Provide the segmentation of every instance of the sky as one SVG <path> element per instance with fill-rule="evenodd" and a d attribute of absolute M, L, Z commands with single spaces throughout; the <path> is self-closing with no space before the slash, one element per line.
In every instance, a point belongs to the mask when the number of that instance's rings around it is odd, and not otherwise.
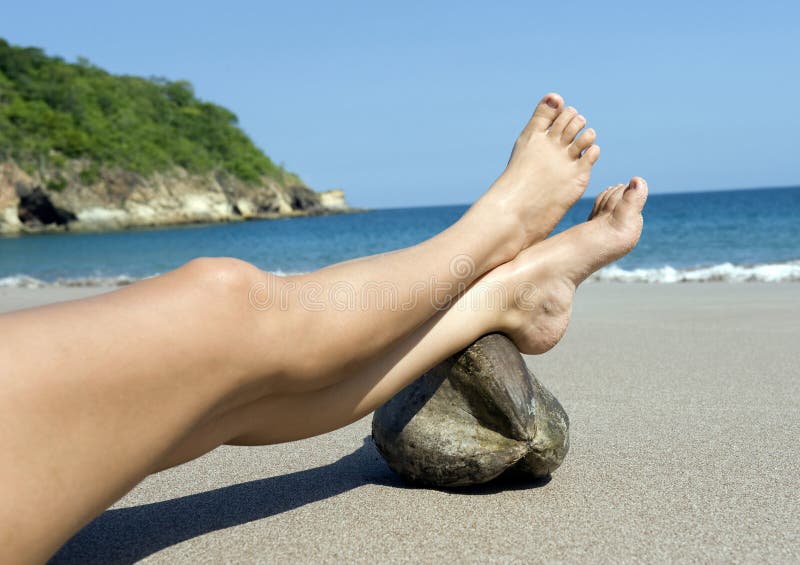
<path fill-rule="evenodd" d="M 515 138 L 543 93 L 557 90 L 597 129 L 602 155 L 594 171 L 588 196 L 637 174 L 648 179 L 652 193 L 800 185 L 800 51 L 798 2 L 573 1 L 473 2 L 226 1 L 48 2 L 5 2 L 0 11 L 0 36 L 14 44 L 40 47 L 71 62 L 80 56 L 113 73 L 190 80 L 200 98 L 224 105 L 238 114 L 240 125 L 273 160 L 296 172 L 314 189 L 344 188 L 351 205 L 374 208 L 467 203 L 476 199 L 502 171 Z"/>

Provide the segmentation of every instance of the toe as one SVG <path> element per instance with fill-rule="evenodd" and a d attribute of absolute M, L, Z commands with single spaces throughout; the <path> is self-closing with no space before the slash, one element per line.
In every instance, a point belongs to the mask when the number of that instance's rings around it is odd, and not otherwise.
<path fill-rule="evenodd" d="M 581 153 L 592 145 L 596 139 L 596 132 L 591 128 L 587 128 L 569 147 L 569 151 L 571 156 L 576 159 L 580 157 Z"/>
<path fill-rule="evenodd" d="M 620 184 L 614 187 L 608 194 L 605 200 L 603 207 L 604 210 L 610 212 L 614 210 L 619 201 L 622 197 L 628 185 Z"/>
<path fill-rule="evenodd" d="M 564 129 L 561 136 L 562 143 L 566 145 L 571 144 L 578 133 L 586 124 L 586 120 L 583 116 L 578 114 L 574 117 Z"/>
<path fill-rule="evenodd" d="M 562 97 L 555 93 L 545 95 L 536 108 L 527 128 L 537 131 L 546 131 L 553 123 L 553 122 L 562 111 L 564 102 Z"/>
<path fill-rule="evenodd" d="M 596 216 L 602 208 L 602 204 L 607 194 L 613 187 L 608 187 L 600 192 L 595 199 L 592 209 L 587 219 L 590 220 Z"/>
<path fill-rule="evenodd" d="M 607 188 L 598 195 L 596 199 L 591 213 L 588 218 L 588 221 L 596 217 L 600 214 L 609 211 L 608 204 L 610 196 L 621 188 L 626 185 L 618 184 L 617 185 L 611 186 Z"/>
<path fill-rule="evenodd" d="M 634 177 L 626 187 L 621 192 L 616 204 L 613 209 L 611 214 L 612 224 L 623 232 L 635 231 L 636 235 L 635 239 L 628 242 L 630 247 L 633 247 L 638 239 L 638 235 L 641 228 L 641 224 L 642 220 L 641 213 L 646 201 L 648 193 L 647 183 L 640 177 Z"/>
<path fill-rule="evenodd" d="M 553 122 L 549 130 L 550 135 L 557 139 L 559 139 L 567 126 L 577 115 L 577 110 L 572 107 L 567 107 L 559 114 Z"/>
<path fill-rule="evenodd" d="M 597 145 L 592 145 L 582 154 L 584 155 L 580 156 L 579 163 L 583 165 L 588 169 L 596 163 L 599 158 L 600 154 L 600 147 Z M 572 148 L 574 144 L 569 146 Z"/>
<path fill-rule="evenodd" d="M 622 207 L 627 210 L 626 213 L 640 214 L 645 204 L 648 194 L 648 186 L 645 180 L 640 177 L 633 177 L 622 195 L 619 203 L 615 209 Z"/>

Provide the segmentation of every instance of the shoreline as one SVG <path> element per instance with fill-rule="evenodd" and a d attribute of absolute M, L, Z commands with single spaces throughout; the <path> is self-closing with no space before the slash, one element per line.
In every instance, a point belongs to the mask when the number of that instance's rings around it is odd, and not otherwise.
<path fill-rule="evenodd" d="M 728 263 L 709 267 L 682 270 L 669 267 L 646 269 L 637 268 L 628 270 L 621 269 L 613 265 L 606 267 L 586 280 L 582 285 L 593 285 L 602 284 L 659 286 L 708 285 L 720 284 L 731 285 L 774 284 L 779 285 L 800 283 L 800 261 L 795 260 L 783 263 L 747 266 L 739 266 Z M 84 288 L 112 289 L 124 287 L 139 281 L 158 276 L 162 273 L 134 277 L 126 274 L 102 276 L 78 276 L 69 278 L 61 277 L 54 280 L 45 280 L 23 273 L 0 276 L 0 289 L 23 289 L 34 290 Z M 290 276 L 306 273 L 299 271 L 284 271 L 279 268 L 268 271 L 279 276 Z"/>
<path fill-rule="evenodd" d="M 237 223 L 265 221 L 300 218 L 320 217 L 364 213 L 372 210 L 365 208 L 354 208 L 349 207 L 342 209 L 330 209 L 306 211 L 302 210 L 294 210 L 290 212 L 280 212 L 256 214 L 248 216 L 234 216 L 215 220 L 201 219 L 176 222 L 154 223 L 146 223 L 116 227 L 105 225 L 95 226 L 77 223 L 60 225 L 54 224 L 36 227 L 22 226 L 18 232 L 6 232 L 0 231 L 0 242 L 4 239 L 15 239 L 24 237 L 57 234 L 91 234 L 118 233 L 142 231 L 155 231 L 163 229 L 172 229 L 184 227 L 198 227 Z"/>

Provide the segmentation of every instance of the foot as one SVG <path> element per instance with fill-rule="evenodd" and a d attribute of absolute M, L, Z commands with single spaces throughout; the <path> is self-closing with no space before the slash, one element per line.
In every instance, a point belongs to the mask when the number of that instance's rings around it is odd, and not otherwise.
<path fill-rule="evenodd" d="M 470 210 L 470 214 L 479 216 L 483 224 L 501 218 L 508 224 L 511 243 L 503 250 L 507 255 L 504 260 L 510 260 L 522 250 L 544 239 L 554 228 L 569 208 L 581 197 L 589 183 L 591 168 L 599 157 L 600 147 L 594 144 L 596 133 L 590 128 L 579 134 L 587 122 L 573 107 L 564 107 L 564 101 L 559 95 L 550 93 L 541 100 L 532 117 L 516 141 L 507 168 L 489 190 Z"/>
<path fill-rule="evenodd" d="M 628 185 L 618 185 L 607 189 L 597 197 L 589 220 L 525 250 L 512 261 L 493 270 L 477 284 L 488 284 L 495 289 L 499 283 L 507 290 L 507 306 L 500 314 L 500 330 L 510 337 L 523 353 L 538 354 L 551 349 L 563 336 L 569 321 L 573 297 L 578 285 L 598 269 L 627 254 L 638 242 L 643 224 L 641 213 L 647 197 L 647 184 L 642 178 L 633 178 Z"/>

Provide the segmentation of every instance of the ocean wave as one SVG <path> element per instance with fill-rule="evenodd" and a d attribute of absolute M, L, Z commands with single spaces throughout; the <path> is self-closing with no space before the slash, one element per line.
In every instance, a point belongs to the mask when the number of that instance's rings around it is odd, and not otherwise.
<path fill-rule="evenodd" d="M 677 269 L 671 266 L 666 266 L 658 268 L 641 268 L 626 270 L 614 265 L 602 269 L 591 276 L 589 280 L 600 282 L 678 283 L 689 282 L 800 282 L 800 259 L 781 263 L 777 263 L 746 265 L 737 265 L 729 262 L 707 266 Z"/>
<path fill-rule="evenodd" d="M 53 288 L 76 287 L 119 287 L 128 285 L 140 280 L 153 277 L 158 275 L 152 275 L 144 277 L 135 277 L 127 275 L 107 276 L 67 277 L 58 278 L 52 281 L 48 281 L 24 274 L 17 274 L 0 278 L 0 288 Z M 298 272 L 287 272 L 275 269 L 272 273 L 279 276 L 289 276 L 302 273 Z"/>
<path fill-rule="evenodd" d="M 599 282 L 640 283 L 658 283 L 665 284 L 687 282 L 800 282 L 800 259 L 788 262 L 767 264 L 741 265 L 726 263 L 708 266 L 677 269 L 671 266 L 656 268 L 639 268 L 627 270 L 614 265 L 602 269 L 590 277 L 588 281 Z M 147 277 L 134 277 L 130 275 L 59 278 L 52 281 L 47 281 L 24 274 L 0 277 L 0 288 L 106 287 L 118 287 L 127 285 Z M 293 271 L 273 270 L 272 273 L 279 276 L 288 276 L 302 273 Z"/>
<path fill-rule="evenodd" d="M 60 287 L 116 287 L 128 285 L 141 279 L 127 275 L 123 275 L 104 277 L 87 277 L 59 278 L 53 281 L 47 281 L 27 275 L 21 274 L 10 276 L 0 277 L 0 288 L 37 288 Z"/>

